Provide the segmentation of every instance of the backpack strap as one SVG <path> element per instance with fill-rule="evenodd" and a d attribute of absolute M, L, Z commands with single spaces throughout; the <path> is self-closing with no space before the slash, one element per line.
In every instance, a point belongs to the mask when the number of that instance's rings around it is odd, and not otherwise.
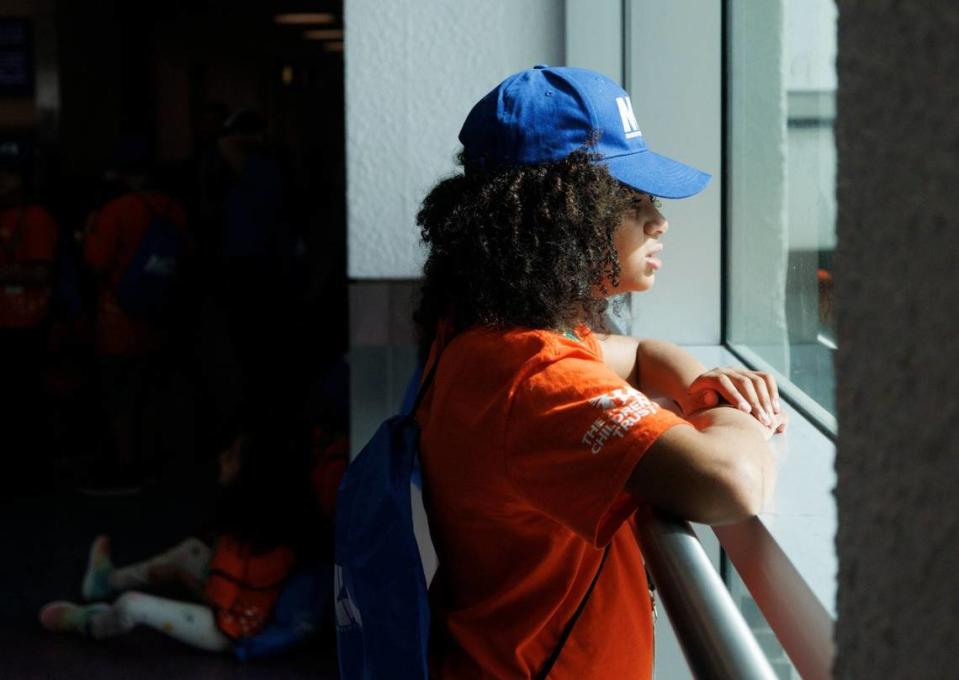
<path fill-rule="evenodd" d="M 438 348 L 431 364 L 427 363 L 424 367 L 429 366 L 429 370 L 419 386 L 416 397 L 410 410 L 408 415 L 414 418 L 426 394 L 431 386 L 440 360 L 445 347 Z M 450 344 L 448 339 L 446 344 Z"/>
<path fill-rule="evenodd" d="M 437 356 L 425 377 L 421 383 L 417 392 L 417 396 L 409 413 L 410 417 L 415 417 L 417 411 L 421 403 L 432 384 L 440 358 Z"/>
<path fill-rule="evenodd" d="M 606 562 L 610 549 L 609 543 L 604 550 L 603 556 L 591 583 L 582 600 L 566 625 L 555 648 L 534 676 L 535 680 L 545 680 L 557 660 L 575 625 L 578 619 L 582 613 L 593 591 L 599 576 Z"/>

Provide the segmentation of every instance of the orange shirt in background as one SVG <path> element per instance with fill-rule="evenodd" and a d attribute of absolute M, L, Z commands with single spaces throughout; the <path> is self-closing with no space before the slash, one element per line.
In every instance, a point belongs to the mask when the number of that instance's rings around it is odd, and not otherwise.
<path fill-rule="evenodd" d="M 624 485 L 642 455 L 665 430 L 686 421 L 656 405 L 613 373 L 603 362 L 598 340 L 583 326 L 577 340 L 546 330 L 473 328 L 454 338 L 442 352 L 433 384 L 418 414 L 427 509 L 440 564 L 430 590 L 434 621 L 431 642 L 431 675 L 442 678 L 528 678 L 534 675 L 557 644 L 560 634 L 586 593 L 600 563 L 605 545 L 610 544 L 610 554 L 587 604 L 549 677 L 559 680 L 651 678 L 653 631 L 644 563 L 632 516 L 641 501 L 625 492 Z"/>
<path fill-rule="evenodd" d="M 86 261 L 100 276 L 96 330 L 96 341 L 98 353 L 108 355 L 123 355 L 138 354 L 151 350 L 156 342 L 155 330 L 145 321 L 130 318 L 119 305 L 115 290 L 135 256 L 155 212 L 166 216 L 185 232 L 187 226 L 186 213 L 179 202 L 159 192 L 141 192 L 126 194 L 110 201 L 94 216 L 84 242 L 84 256 Z"/>
<path fill-rule="evenodd" d="M 56 223 L 47 211 L 38 204 L 7 209 L 0 212 L 0 266 L 19 264 L 54 264 L 58 234 Z M 0 328 L 32 328 L 42 322 L 48 313 L 52 285 L 28 286 L 12 284 L 0 284 Z"/>

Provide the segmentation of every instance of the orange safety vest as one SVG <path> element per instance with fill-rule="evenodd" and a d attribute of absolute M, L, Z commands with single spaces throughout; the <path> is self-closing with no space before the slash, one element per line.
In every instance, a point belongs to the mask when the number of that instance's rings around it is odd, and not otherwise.
<path fill-rule="evenodd" d="M 292 550 L 285 545 L 261 554 L 253 554 L 248 546 L 227 535 L 218 537 L 204 591 L 205 599 L 215 612 L 217 625 L 230 639 L 239 639 L 253 636 L 266 625 L 286 579 L 293 567 L 295 560 Z"/>

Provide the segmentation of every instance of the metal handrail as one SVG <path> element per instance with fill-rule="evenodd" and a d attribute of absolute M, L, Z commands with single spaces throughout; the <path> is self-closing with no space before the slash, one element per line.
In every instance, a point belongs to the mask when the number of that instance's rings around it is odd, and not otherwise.
<path fill-rule="evenodd" d="M 727 590 L 688 523 L 658 509 L 650 508 L 637 514 L 637 523 L 645 560 L 660 599 L 668 615 L 689 667 L 697 678 L 713 680 L 777 680 L 777 677 Z"/>
<path fill-rule="evenodd" d="M 834 620 L 757 516 L 749 520 L 733 525 L 714 527 L 714 532 L 727 555 L 795 668 L 804 680 L 829 680 L 835 653 L 833 634 Z"/>

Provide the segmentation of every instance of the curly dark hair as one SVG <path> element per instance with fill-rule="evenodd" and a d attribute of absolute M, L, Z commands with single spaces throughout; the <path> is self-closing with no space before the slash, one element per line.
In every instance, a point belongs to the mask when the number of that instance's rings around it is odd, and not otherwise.
<path fill-rule="evenodd" d="M 597 329 L 604 329 L 602 317 L 608 306 L 604 281 L 617 285 L 620 269 L 612 237 L 624 214 L 631 209 L 636 194 L 619 183 L 584 148 L 557 162 L 501 168 L 489 172 L 470 167 L 462 153 L 459 160 L 465 171 L 438 183 L 424 200 L 416 219 L 429 251 L 418 310 L 414 316 L 418 327 L 421 358 L 427 355 L 440 319 L 450 320 L 456 333 L 475 325 L 567 329 L 582 321 Z"/>

